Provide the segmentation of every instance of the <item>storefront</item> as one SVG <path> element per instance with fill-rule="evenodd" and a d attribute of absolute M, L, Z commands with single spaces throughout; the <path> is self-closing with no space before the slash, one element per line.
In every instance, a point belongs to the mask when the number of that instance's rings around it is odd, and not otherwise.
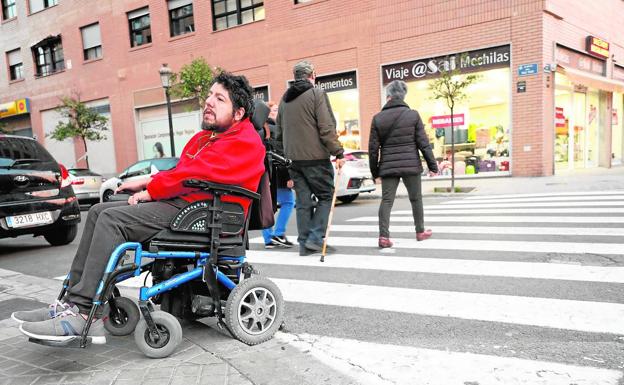
<path fill-rule="evenodd" d="M 361 149 L 361 139 L 358 83 L 356 70 L 347 72 L 318 76 L 316 79 L 315 87 L 325 91 L 329 99 L 336 123 L 336 130 L 343 147 L 349 149 Z M 290 80 L 287 85 L 291 86 L 294 81 Z"/>
<path fill-rule="evenodd" d="M 30 100 L 27 98 L 17 100 L 6 103 L 0 104 L 0 127 L 3 126 L 4 131 L 11 134 L 24 136 L 33 137 L 30 115 L 31 110 L 30 107 Z"/>
<path fill-rule="evenodd" d="M 612 117 L 611 121 L 612 129 L 612 165 L 622 165 L 624 157 L 624 120 L 623 116 L 624 106 L 624 91 L 619 92 L 614 92 L 612 100 Z M 614 65 L 612 75 L 613 79 L 624 83 L 624 67 L 616 65 Z"/>
<path fill-rule="evenodd" d="M 460 75 L 471 73 L 477 75 L 477 80 L 466 89 L 467 98 L 459 102 L 454 109 L 455 174 L 490 173 L 487 175 L 510 174 L 510 140 L 512 133 L 510 114 L 511 77 L 510 72 L 510 45 L 500 46 L 404 62 L 381 65 L 383 88 L 394 80 L 402 80 L 408 83 L 407 103 L 420 114 L 435 155 L 438 160 L 442 174 L 450 174 L 451 144 L 451 133 L 450 110 L 444 101 L 432 99 L 431 82 L 440 76 L 440 69 L 459 70 Z M 382 96 L 382 103 L 385 103 L 385 92 Z"/>
<path fill-rule="evenodd" d="M 620 116 L 622 109 L 622 93 L 624 89 L 624 83 L 606 77 L 607 70 L 606 61 L 608 50 L 603 58 L 595 57 L 558 45 L 556 51 L 557 71 L 555 75 L 555 141 L 554 155 L 555 171 L 597 167 L 608 167 L 622 163 L 622 128 Z"/>

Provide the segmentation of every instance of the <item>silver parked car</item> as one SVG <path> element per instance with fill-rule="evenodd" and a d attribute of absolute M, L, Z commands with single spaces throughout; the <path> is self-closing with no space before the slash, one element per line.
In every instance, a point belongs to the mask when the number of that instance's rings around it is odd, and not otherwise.
<path fill-rule="evenodd" d="M 105 179 L 103 176 L 87 168 L 73 168 L 68 169 L 69 177 L 72 187 L 77 198 L 80 203 L 95 203 L 99 202 L 99 194 L 100 188 Z"/>

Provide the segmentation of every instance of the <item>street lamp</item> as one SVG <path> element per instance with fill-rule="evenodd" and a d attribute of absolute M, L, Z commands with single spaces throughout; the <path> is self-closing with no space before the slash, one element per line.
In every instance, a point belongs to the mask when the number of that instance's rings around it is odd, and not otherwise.
<path fill-rule="evenodd" d="M 168 116 L 169 132 L 170 140 L 171 156 L 175 158 L 175 152 L 174 135 L 172 119 L 171 105 L 170 96 L 171 78 L 173 73 L 165 62 L 159 70 L 160 77 L 162 86 L 165 91 L 167 107 Z"/>

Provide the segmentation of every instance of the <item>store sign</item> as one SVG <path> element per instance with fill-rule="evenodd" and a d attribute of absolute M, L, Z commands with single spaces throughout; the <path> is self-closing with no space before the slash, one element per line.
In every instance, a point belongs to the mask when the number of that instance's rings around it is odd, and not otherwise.
<path fill-rule="evenodd" d="M 467 73 L 481 71 L 487 69 L 508 67 L 510 63 L 510 45 L 495 47 L 471 51 L 463 53 L 457 53 L 444 56 L 423 59 L 395 64 L 391 64 L 382 66 L 382 82 L 384 86 L 395 80 L 411 81 L 412 80 L 420 80 L 438 77 L 442 71 L 450 71 L 457 70 L 461 73 Z"/>
<path fill-rule="evenodd" d="M 524 76 L 533 75 L 538 73 L 538 67 L 537 63 L 533 63 L 531 64 L 527 64 L 519 65 L 518 68 L 518 76 Z"/>
<path fill-rule="evenodd" d="M 562 107 L 555 107 L 555 126 L 558 128 L 564 128 L 566 123 L 565 121 L 564 108 Z"/>
<path fill-rule="evenodd" d="M 624 81 L 624 67 L 616 65 L 614 65 L 612 75 L 613 79 L 618 80 Z"/>
<path fill-rule="evenodd" d="M 440 116 L 431 116 L 431 124 L 433 128 L 440 128 L 451 127 L 451 115 L 444 115 Z M 453 114 L 453 126 L 457 127 L 465 125 L 464 114 Z"/>
<path fill-rule="evenodd" d="M 526 81 L 518 81 L 517 84 L 517 93 L 522 93 L 526 92 Z"/>
<path fill-rule="evenodd" d="M 357 81 L 356 70 L 351 72 L 344 73 L 322 76 L 317 76 L 315 83 L 315 87 L 323 90 L 326 92 L 332 92 L 353 89 L 357 89 Z M 295 82 L 291 80 L 287 83 L 290 87 Z"/>
<path fill-rule="evenodd" d="M 261 87 L 257 87 L 253 88 L 253 99 L 256 100 L 261 100 L 265 102 L 269 102 L 269 93 L 268 86 L 259 86 Z"/>
<path fill-rule="evenodd" d="M 30 103 L 28 98 L 26 98 L 2 104 L 0 104 L 0 118 L 29 113 L 30 111 Z"/>
<path fill-rule="evenodd" d="M 587 36 L 586 41 L 586 51 L 591 54 L 600 58 L 605 59 L 609 59 L 609 43 L 599 38 L 592 36 Z"/>
<path fill-rule="evenodd" d="M 604 76 L 606 67 L 605 61 L 577 52 L 561 46 L 556 46 L 556 58 L 557 62 L 570 67 Z"/>

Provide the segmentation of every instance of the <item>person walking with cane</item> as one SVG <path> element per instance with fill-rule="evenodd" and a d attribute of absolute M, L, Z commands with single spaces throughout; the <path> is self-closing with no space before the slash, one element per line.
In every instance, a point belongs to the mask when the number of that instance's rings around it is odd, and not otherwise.
<path fill-rule="evenodd" d="M 383 248 L 393 247 L 389 230 L 390 215 L 399 181 L 402 180 L 408 192 L 415 224 L 416 236 L 417 241 L 422 241 L 431 237 L 433 231 L 425 229 L 421 185 L 421 175 L 423 171 L 420 154 L 422 154 L 428 166 L 430 177 L 438 173 L 437 163 L 434 156 L 419 113 L 408 106 L 404 100 L 407 90 L 407 85 L 404 81 L 395 80 L 386 87 L 386 103 L 380 112 L 373 117 L 369 142 L 369 164 L 372 175 L 376 180 L 381 179 L 382 189 L 382 199 L 379 209 L 379 234 L 378 247 Z"/>
<path fill-rule="evenodd" d="M 334 189 L 334 171 L 330 159 L 330 155 L 336 156 L 336 169 L 340 170 L 344 163 L 343 149 L 336 132 L 336 124 L 328 98 L 324 91 L 314 87 L 316 76 L 313 65 L 308 61 L 301 61 L 294 66 L 293 71 L 295 81 L 286 91 L 279 106 L 276 124 L 276 141 L 283 143 L 285 156 L 293 161 L 289 170 L 296 194 L 296 216 L 298 232 L 299 254 L 303 256 L 323 251 L 323 239 L 326 229 L 331 208 Z M 313 193 L 318 200 L 316 208 L 311 197 Z M 333 248 L 328 245 L 326 251 L 332 252 Z"/>

